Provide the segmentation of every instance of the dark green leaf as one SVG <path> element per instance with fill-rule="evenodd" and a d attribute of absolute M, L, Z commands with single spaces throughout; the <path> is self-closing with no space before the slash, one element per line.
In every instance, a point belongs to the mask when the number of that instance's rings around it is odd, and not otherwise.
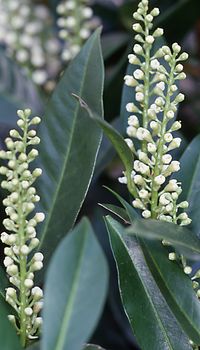
<path fill-rule="evenodd" d="M 143 219 L 139 220 L 134 220 L 131 226 L 127 231 L 130 234 L 139 236 L 149 239 L 155 239 L 160 240 L 164 239 L 170 242 L 173 246 L 177 247 L 180 252 L 187 256 L 191 258 L 195 258 L 200 260 L 200 241 L 195 234 L 186 228 L 172 223 L 162 222 L 161 221 L 148 219 L 148 220 Z"/>
<path fill-rule="evenodd" d="M 8 315 L 10 311 L 10 307 L 9 306 L 2 297 L 0 294 L 0 346 L 2 350 L 22 350 L 19 339 L 16 333 L 16 331 L 8 319 Z"/>
<path fill-rule="evenodd" d="M 186 333 L 196 344 L 200 345 L 200 303 L 193 289 L 191 279 L 187 276 L 184 273 L 177 263 L 169 261 L 167 249 L 163 247 L 161 243 L 149 242 L 144 241 L 143 250 L 146 260 L 155 280 L 172 311 Z"/>
<path fill-rule="evenodd" d="M 104 136 L 101 144 L 97 159 L 97 161 L 95 169 L 94 178 L 98 176 L 109 164 L 116 154 L 115 150 L 112 145 L 106 137 L 107 136 Z M 122 125 L 121 118 L 118 117 L 114 119 L 111 124 L 121 135 L 122 133 Z"/>
<path fill-rule="evenodd" d="M 84 342 L 89 338 L 95 327 L 99 318 L 105 299 L 108 280 L 108 274 L 106 261 L 101 249 L 95 237 L 92 229 L 87 219 L 83 219 L 68 236 L 64 238 L 55 253 L 52 259 L 48 270 L 45 291 L 45 303 L 43 315 L 44 319 L 42 346 L 42 350 L 78 350 L 82 349 Z"/>
<path fill-rule="evenodd" d="M 110 204 L 101 204 L 103 203 L 99 204 L 101 207 L 109 211 L 120 218 L 121 219 L 126 223 L 130 223 L 130 221 L 129 217 L 124 209 L 125 208 L 122 208 L 118 206 Z"/>
<path fill-rule="evenodd" d="M 103 130 L 105 134 L 113 145 L 114 147 L 125 167 L 129 190 L 132 194 L 136 196 L 136 189 L 131 177 L 131 173 L 133 168 L 133 154 L 121 135 L 121 134 L 108 123 L 98 116 L 98 114 L 91 110 L 89 106 L 78 96 L 74 95 L 79 101 L 81 106 L 83 107 L 83 109 L 87 110 L 88 114 L 92 120 L 94 120 Z"/>
<path fill-rule="evenodd" d="M 193 290 L 191 281 L 184 273 L 177 263 L 172 263 L 168 258 L 168 251 L 160 243 L 152 242 L 146 240 L 140 239 L 139 242 L 147 260 L 147 264 L 153 275 L 162 293 L 175 316 L 181 324 L 186 333 L 196 342 L 199 343 L 200 339 L 200 305 Z M 131 206 L 124 200 L 120 199 L 121 204 L 123 205 L 129 215 L 132 224 L 142 222 L 146 227 L 146 235 L 151 226 L 148 225 L 149 219 L 145 224 L 145 220 L 140 221 L 136 219 L 136 212 L 132 210 Z M 162 224 L 167 233 L 166 225 L 163 225 L 165 223 L 156 222 L 157 227 Z M 135 233 L 136 234 L 142 231 L 137 227 Z M 176 225 L 177 230 L 184 229 Z"/>
<path fill-rule="evenodd" d="M 136 240 L 129 238 L 126 242 L 122 239 L 126 234 L 122 226 L 113 219 L 107 216 L 106 223 L 110 238 L 111 245 L 118 269 L 120 288 L 122 298 L 125 309 L 134 333 L 139 344 L 143 350 L 163 350 L 172 349 L 176 350 L 191 349 L 189 341 L 175 319 L 153 279 L 146 263 L 141 249 Z"/>
<path fill-rule="evenodd" d="M 41 235 L 41 243 L 40 247 L 45 255 L 45 261 L 47 263 L 56 246 L 62 238 L 73 226 L 85 197 L 91 180 L 100 143 L 101 136 L 101 132 L 94 122 L 87 117 L 87 112 L 82 109 L 77 101 L 72 97 L 72 93 L 77 94 L 88 101 L 97 114 L 102 114 L 103 65 L 100 44 L 100 30 L 97 30 L 89 39 L 79 54 L 68 67 L 48 104 L 41 128 L 41 134 L 44 138 L 39 151 L 44 174 L 39 181 L 39 190 L 41 198 L 41 210 L 44 210 L 47 214 Z"/>
<path fill-rule="evenodd" d="M 200 191 L 200 151 L 199 153 L 200 147 L 200 135 L 198 135 L 189 145 L 186 149 L 182 156 L 180 160 L 181 165 L 181 169 L 176 176 L 177 180 L 182 182 L 183 193 L 181 193 L 180 200 L 187 200 L 189 203 L 189 207 L 187 211 L 188 215 L 192 219 L 191 228 L 199 237 L 200 235 L 200 219 L 199 221 L 200 213 L 200 203 L 199 199 Z"/>

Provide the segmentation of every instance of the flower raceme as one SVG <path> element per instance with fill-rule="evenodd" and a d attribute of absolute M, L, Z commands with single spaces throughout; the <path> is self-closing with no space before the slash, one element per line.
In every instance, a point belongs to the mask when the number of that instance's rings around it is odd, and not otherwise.
<path fill-rule="evenodd" d="M 150 12 L 148 12 L 148 1 L 144 0 L 140 2 L 137 12 L 133 14 L 134 19 L 142 23 L 134 23 L 133 30 L 137 33 L 135 36 L 136 43 L 133 48 L 133 53 L 128 56 L 129 62 L 135 69 L 132 75 L 126 75 L 124 79 L 126 85 L 135 89 L 135 103 L 130 102 L 126 105 L 126 109 L 130 114 L 128 121 L 127 132 L 128 138 L 124 139 L 137 158 L 134 162 L 132 174 L 132 178 L 137 190 L 137 196 L 133 201 L 133 206 L 142 210 L 142 216 L 145 218 L 151 218 L 187 225 L 191 222 L 186 213 L 179 213 L 179 209 L 184 209 L 188 207 L 188 203 L 186 201 L 176 204 L 181 191 L 181 184 L 172 178 L 174 173 L 180 170 L 180 163 L 172 158 L 170 151 L 180 146 L 182 140 L 178 137 L 174 137 L 174 132 L 181 128 L 181 122 L 174 120 L 178 104 L 184 100 L 184 95 L 178 92 L 177 82 L 186 77 L 183 71 L 183 66 L 180 62 L 188 58 L 187 52 L 180 53 L 181 47 L 175 42 L 170 49 L 168 46 L 163 46 L 152 54 L 154 41 L 163 35 L 163 29 L 159 28 L 152 30 L 154 17 L 159 14 L 159 9 L 155 8 Z M 133 139 L 137 139 L 141 145 L 136 151 L 134 144 Z M 118 179 L 122 183 L 127 183 L 126 174 Z"/>
<path fill-rule="evenodd" d="M 63 0 L 57 7 L 57 12 L 59 17 L 57 21 L 58 27 L 60 28 L 59 33 L 59 37 L 63 40 L 64 44 L 62 51 L 62 61 L 67 62 L 74 58 L 81 48 L 86 39 L 90 36 L 92 31 L 98 26 L 99 20 L 93 16 L 93 11 L 90 6 L 90 0 Z"/>
<path fill-rule="evenodd" d="M 0 167 L 0 173 L 7 178 L 1 182 L 1 187 L 11 193 L 3 201 L 7 217 L 3 222 L 6 232 L 1 233 L 1 240 L 6 246 L 4 249 L 5 256 L 4 263 L 9 279 L 11 286 L 6 289 L 6 300 L 12 306 L 15 311 L 16 316 L 13 314 L 9 315 L 9 319 L 16 327 L 21 339 L 22 346 L 26 346 L 27 340 L 37 337 L 42 323 L 42 320 L 39 314 L 42 308 L 43 290 L 34 284 L 34 274 L 43 267 L 43 257 L 42 253 L 33 251 L 39 246 L 39 241 L 36 235 L 36 225 L 44 220 L 44 214 L 39 212 L 32 215 L 35 205 L 40 199 L 33 184 L 43 171 L 39 168 L 30 171 L 30 163 L 34 161 L 39 152 L 34 148 L 40 141 L 34 128 L 40 121 L 39 117 L 31 118 L 31 109 L 17 111 L 19 118 L 18 123 L 19 131 L 14 129 L 10 131 L 10 136 L 5 140 L 7 151 L 0 150 L 0 158 L 8 163 Z"/>
<path fill-rule="evenodd" d="M 163 221 L 172 222 L 181 225 L 188 225 L 191 221 L 184 209 L 188 209 L 188 201 L 179 202 L 178 199 L 182 191 L 181 185 L 173 176 L 180 168 L 180 163 L 172 158 L 171 151 L 179 147 L 181 143 L 181 138 L 173 135 L 181 128 L 181 121 L 175 121 L 175 115 L 177 110 L 178 104 L 184 100 L 184 95 L 178 92 L 177 82 L 186 78 L 181 62 L 188 58 L 188 54 L 184 52 L 181 53 L 181 47 L 176 43 L 172 44 L 171 48 L 165 45 L 155 51 L 154 44 L 163 34 L 163 28 L 153 29 L 153 18 L 159 15 L 159 9 L 155 8 L 149 12 L 148 5 L 148 0 L 143 0 L 138 4 L 138 9 L 133 15 L 134 19 L 139 22 L 133 24 L 133 29 L 136 33 L 135 38 L 136 43 L 133 48 L 133 53 L 128 55 L 129 64 L 134 66 L 132 75 L 126 75 L 124 79 L 127 86 L 135 89 L 135 102 L 130 102 L 126 105 L 126 109 L 130 114 L 128 118 L 127 135 L 126 142 L 136 158 L 131 175 L 136 194 L 132 203 L 134 207 L 141 210 L 143 218 L 151 218 Z M 186 263 L 186 259 L 181 259 L 185 273 L 190 274 L 192 270 Z M 127 177 L 125 171 L 123 175 L 119 178 L 119 182 L 127 185 Z M 139 141 L 139 146 L 137 150 L 133 139 Z M 176 259 L 175 253 L 168 256 L 172 260 Z"/>

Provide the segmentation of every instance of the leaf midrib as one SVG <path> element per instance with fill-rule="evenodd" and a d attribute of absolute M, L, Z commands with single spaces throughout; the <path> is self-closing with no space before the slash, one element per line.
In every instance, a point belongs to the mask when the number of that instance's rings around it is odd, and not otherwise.
<path fill-rule="evenodd" d="M 63 347 L 65 344 L 65 340 L 69 326 L 71 316 L 74 308 L 73 308 L 77 293 L 77 292 L 79 285 L 79 279 L 82 263 L 84 257 L 84 253 L 86 245 L 88 235 L 88 231 L 86 231 L 82 244 L 82 247 L 80 252 L 78 261 L 76 267 L 76 272 L 74 276 L 73 281 L 71 285 L 71 291 L 69 299 L 63 314 L 62 323 L 59 334 L 58 333 L 56 348 L 53 350 L 60 350 L 64 349 Z"/>
<path fill-rule="evenodd" d="M 195 252 L 199 254 L 200 254 L 200 248 L 192 245 L 191 244 L 190 242 L 186 242 L 186 243 L 183 241 L 178 240 L 178 239 L 179 238 L 175 239 L 172 237 L 168 237 L 166 238 L 170 240 L 170 242 L 174 243 L 174 245 L 180 246 L 187 249 L 187 250 L 190 249 Z M 137 227 L 137 225 L 135 229 L 134 227 L 134 222 L 132 228 L 134 229 L 131 230 L 135 231 L 140 231 Z M 166 235 L 161 236 L 158 235 L 160 234 L 156 235 L 159 239 L 163 239 L 161 238 L 164 236 Z M 131 231 L 129 228 L 128 231 L 130 234 L 136 235 L 135 233 L 130 232 Z M 149 232 L 153 232 L 154 237 L 155 235 L 155 234 L 152 230 Z M 144 237 L 144 235 L 140 234 L 137 235 L 142 236 Z"/>
<path fill-rule="evenodd" d="M 51 220 L 52 213 L 54 209 L 56 203 L 56 199 L 60 190 L 61 184 L 62 184 L 65 172 L 66 166 L 68 162 L 70 151 L 75 129 L 75 125 L 77 120 L 78 112 L 80 108 L 78 102 L 75 111 L 75 117 L 73 118 L 72 129 L 70 133 L 70 137 L 69 141 L 66 155 L 64 159 L 64 163 L 58 183 L 52 202 L 52 205 L 48 215 L 44 229 L 40 239 L 40 244 L 38 248 L 39 249 L 41 249 L 44 240 L 48 231 L 48 227 Z M 88 69 L 88 65 L 86 65 L 86 69 L 83 72 L 83 79 L 82 79 L 79 93 L 82 95 L 84 84 L 85 86 L 85 81 L 86 73 Z M 88 54 L 88 58 L 86 59 L 87 64 L 90 59 L 90 54 Z M 87 52 L 91 53 L 93 46 L 91 44 L 90 50 Z"/>
<path fill-rule="evenodd" d="M 173 294 L 167 284 L 165 280 L 162 276 L 161 269 L 160 271 L 158 264 L 157 266 L 156 261 L 150 252 L 147 250 L 149 256 L 153 262 L 155 267 L 159 274 L 164 285 L 172 299 L 178 307 L 182 313 L 185 318 L 193 329 L 195 329 L 199 337 L 200 337 L 200 333 L 199 329 L 193 326 L 193 323 L 190 322 L 190 318 L 188 317 L 188 313 L 185 313 L 183 307 L 182 309 L 178 303 L 177 304 L 175 297 L 174 299 Z"/>
<path fill-rule="evenodd" d="M 170 350 L 175 350 L 172 345 L 169 337 L 166 331 L 161 318 L 157 311 L 156 307 L 154 305 L 148 292 L 148 290 L 143 282 L 143 280 L 141 279 L 139 274 L 136 268 L 135 269 L 135 270 L 137 274 L 145 292 L 147 296 L 147 298 L 150 302 L 150 306 L 151 305 L 157 320 L 158 320 L 158 324 L 160 325 L 161 330 L 163 330 L 163 334 L 166 340 Z M 118 235 L 122 243 L 127 251 L 128 254 L 133 264 L 134 264 L 127 248 L 120 235 L 120 234 L 116 228 L 115 229 L 118 233 Z M 129 316 L 128 317 L 129 319 Z"/>

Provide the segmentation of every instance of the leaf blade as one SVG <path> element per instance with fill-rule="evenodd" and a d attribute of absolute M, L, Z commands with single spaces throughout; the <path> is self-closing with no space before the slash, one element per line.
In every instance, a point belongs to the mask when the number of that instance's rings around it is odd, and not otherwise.
<path fill-rule="evenodd" d="M 135 240 L 133 245 L 128 245 L 132 242 L 123 240 L 124 230 L 121 225 L 109 217 L 106 217 L 106 223 L 112 248 L 118 269 L 120 283 L 121 293 L 125 309 L 131 325 L 141 348 L 145 350 L 150 349 L 154 350 L 163 349 L 191 349 L 189 341 L 180 328 L 154 281 L 145 262 L 143 254 L 139 245 Z M 148 329 L 148 332 L 144 331 Z"/>
<path fill-rule="evenodd" d="M 98 319 L 105 299 L 108 279 L 107 266 L 104 256 L 94 235 L 91 227 L 87 219 L 83 219 L 70 234 L 66 236 L 53 257 L 47 275 L 45 294 L 46 303 L 44 309 L 44 324 L 42 344 L 42 350 L 70 350 L 72 349 L 77 350 L 82 349 L 83 344 L 91 334 Z M 57 305 L 52 305 L 52 298 L 57 300 Z M 53 316 L 54 323 L 51 322 Z"/>
<path fill-rule="evenodd" d="M 86 195 L 93 173 L 101 138 L 101 132 L 92 121 L 88 121 L 86 114 L 72 97 L 72 92 L 77 93 L 89 100 L 95 110 L 102 115 L 103 67 L 100 45 L 100 30 L 97 30 L 90 38 L 85 45 L 80 53 L 67 69 L 49 103 L 43 123 L 41 131 L 46 136 L 46 142 L 42 143 L 39 149 L 44 176 L 39 181 L 39 187 L 41 195 L 41 210 L 48 214 L 41 233 L 41 243 L 39 248 L 43 251 L 46 257 L 47 263 L 55 247 L 62 238 L 73 226 Z M 55 116 L 58 117 L 55 123 Z M 84 129 L 87 123 L 87 130 Z M 93 77 L 95 72 L 95 80 Z M 88 83 L 92 80 L 91 84 Z"/>

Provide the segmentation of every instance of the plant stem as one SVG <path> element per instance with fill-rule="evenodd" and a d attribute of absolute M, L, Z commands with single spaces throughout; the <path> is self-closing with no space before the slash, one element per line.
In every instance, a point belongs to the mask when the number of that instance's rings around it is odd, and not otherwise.
<path fill-rule="evenodd" d="M 164 153 L 164 136 L 166 132 L 166 128 L 168 121 L 167 117 L 166 115 L 170 107 L 171 101 L 170 94 L 171 86 L 173 85 L 174 81 L 174 71 L 176 63 L 175 54 L 174 54 L 172 58 L 171 71 L 170 70 L 169 78 L 167 84 L 168 87 L 167 90 L 165 105 L 164 111 L 163 113 L 163 117 L 160 134 L 160 138 L 158 144 L 158 148 L 156 156 L 155 163 L 154 172 L 152 182 L 151 206 L 151 217 L 155 219 L 157 218 L 158 196 L 158 188 L 155 182 L 155 177 L 159 175 L 160 175 L 161 169 L 163 164 L 162 163 L 162 157 Z"/>
<path fill-rule="evenodd" d="M 27 297 L 26 292 L 25 281 L 27 273 L 27 260 L 26 256 L 25 256 L 19 252 L 19 266 L 20 270 L 19 274 L 20 278 L 20 288 L 19 292 L 20 296 L 19 295 L 20 305 L 19 317 L 20 319 L 20 338 L 22 347 L 26 347 L 27 334 L 26 329 L 27 331 L 27 317 L 25 313 L 25 309 L 27 306 Z M 21 188 L 19 188 L 20 198 L 19 197 L 18 208 L 19 225 L 19 229 L 18 236 L 19 234 L 20 247 L 21 247 L 26 243 L 25 230 L 26 221 L 24 216 L 23 209 L 23 192 Z M 26 121 L 24 129 L 23 141 L 24 147 L 24 153 L 26 153 L 27 141 L 27 135 L 28 125 L 27 121 Z"/>
<path fill-rule="evenodd" d="M 144 79 L 144 98 L 143 117 L 143 126 L 144 128 L 148 128 L 148 117 L 149 99 L 149 95 L 150 77 L 150 47 L 147 43 L 147 46 L 145 52 L 145 60 Z M 146 141 L 142 141 L 142 151 L 146 153 L 147 152 L 147 148 Z M 146 19 L 145 22 L 145 36 L 148 36 L 149 34 L 149 30 L 148 25 Z"/>

